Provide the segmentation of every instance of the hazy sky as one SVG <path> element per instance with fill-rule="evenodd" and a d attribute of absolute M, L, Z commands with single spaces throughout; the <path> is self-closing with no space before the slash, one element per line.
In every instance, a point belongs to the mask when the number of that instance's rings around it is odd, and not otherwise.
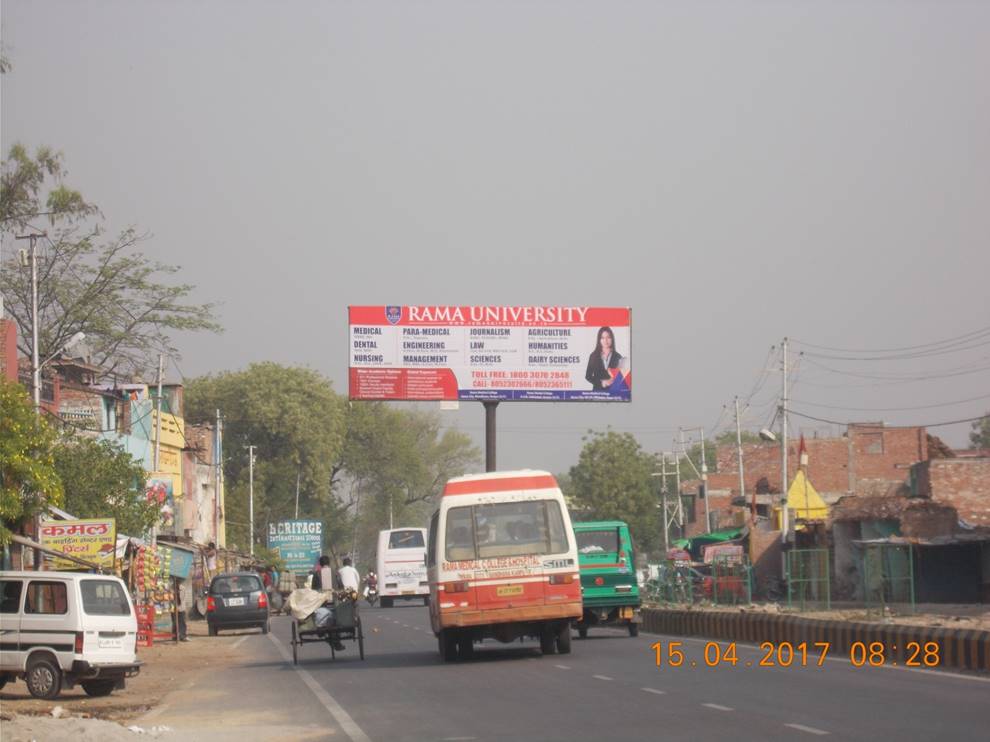
<path fill-rule="evenodd" d="M 786 335 L 809 344 L 852 349 L 902 348 L 956 337 L 990 326 L 990 42 L 990 3 L 924 2 L 178 2 L 3 0 L 1 40 L 14 69 L 2 77 L 2 144 L 50 145 L 64 152 L 72 184 L 101 207 L 113 232 L 133 224 L 153 234 L 142 249 L 157 259 L 183 266 L 182 278 L 198 285 L 196 300 L 220 302 L 224 336 L 179 336 L 181 372 L 187 377 L 268 360 L 317 368 L 346 394 L 348 304 L 466 304 L 631 306 L 635 387 L 631 405 L 505 403 L 499 406 L 499 468 L 567 468 L 577 460 L 583 430 L 608 426 L 634 433 L 647 450 L 669 449 L 677 427 L 712 426 L 736 393 L 746 399 L 760 378 L 770 347 Z M 873 361 L 805 357 L 796 372 L 793 409 L 834 421 L 873 420 L 908 425 L 971 417 L 990 409 L 990 335 L 976 335 L 938 355 Z M 781 375 L 770 373 L 743 422 L 753 430 L 769 422 Z M 467 402 L 446 418 L 483 443 L 483 406 Z M 969 425 L 932 429 L 953 445 L 964 446 Z M 830 427 L 793 415 L 792 430 L 824 433 Z"/>

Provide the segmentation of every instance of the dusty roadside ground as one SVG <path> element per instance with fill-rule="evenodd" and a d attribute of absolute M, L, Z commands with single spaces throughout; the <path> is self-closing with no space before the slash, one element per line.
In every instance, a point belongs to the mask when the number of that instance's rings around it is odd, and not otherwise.
<path fill-rule="evenodd" d="M 126 688 L 103 698 L 91 698 L 78 686 L 47 702 L 31 697 L 23 681 L 8 683 L 0 693 L 0 738 L 5 742 L 20 740 L 68 738 L 106 741 L 119 739 L 137 739 L 136 734 L 126 729 L 138 718 L 156 706 L 169 692 L 187 686 L 214 667 L 230 665 L 239 661 L 239 651 L 232 646 L 243 636 L 257 631 L 232 632 L 209 638 L 206 621 L 190 621 L 188 625 L 189 642 L 158 642 L 151 648 L 138 648 L 138 657 L 144 664 L 138 676 L 127 680 Z M 52 711 L 61 718 L 52 718 Z M 155 730 L 161 735 L 167 730 Z M 149 726 L 144 733 L 152 732 Z"/>

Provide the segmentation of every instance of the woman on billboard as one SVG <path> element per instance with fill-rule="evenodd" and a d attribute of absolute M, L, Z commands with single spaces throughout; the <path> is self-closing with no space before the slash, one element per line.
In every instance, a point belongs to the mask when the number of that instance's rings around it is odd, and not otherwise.
<path fill-rule="evenodd" d="M 607 326 L 603 326 L 598 330 L 596 347 L 589 357 L 586 373 L 586 380 L 591 383 L 594 390 L 604 390 L 613 383 L 614 376 L 609 369 L 619 369 L 623 357 L 614 347 L 614 334 L 611 328 Z"/>

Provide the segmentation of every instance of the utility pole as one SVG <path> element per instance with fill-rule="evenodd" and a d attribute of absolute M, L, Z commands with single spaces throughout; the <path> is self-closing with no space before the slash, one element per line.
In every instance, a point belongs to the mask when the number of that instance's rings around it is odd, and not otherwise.
<path fill-rule="evenodd" d="M 153 451 L 153 471 L 155 475 L 158 475 L 160 467 L 160 446 L 162 426 L 162 412 L 161 408 L 162 396 L 162 388 L 164 368 L 164 354 L 160 353 L 157 380 L 157 392 L 155 400 L 156 423 L 155 426 L 155 443 Z M 158 521 L 159 513 L 151 530 L 151 544 L 153 549 L 157 548 Z"/>
<path fill-rule="evenodd" d="M 155 406 L 156 414 L 156 427 L 154 453 L 153 468 L 155 473 L 159 473 L 160 463 L 160 446 L 162 423 L 162 391 L 164 367 L 164 354 L 160 353 L 157 380 L 157 390 Z"/>
<path fill-rule="evenodd" d="M 252 557 L 254 554 L 254 514 L 253 491 L 253 471 L 255 458 L 253 453 L 255 445 L 248 445 L 249 455 L 249 532 L 250 554 Z"/>
<path fill-rule="evenodd" d="M 782 436 L 781 444 L 782 472 L 781 507 L 781 542 L 786 545 L 788 539 L 788 505 L 787 501 L 788 487 L 788 438 L 787 415 L 787 348 L 788 340 L 785 336 L 782 345 L 782 394 L 780 407 Z"/>
<path fill-rule="evenodd" d="M 740 496 L 745 504 L 745 488 L 743 456 L 741 437 L 740 417 L 739 412 L 738 396 L 736 396 L 734 401 L 735 411 L 735 416 L 737 440 L 737 449 L 739 476 L 739 482 Z"/>
<path fill-rule="evenodd" d="M 46 232 L 15 236 L 16 240 L 28 239 L 30 244 L 29 255 L 29 263 L 31 271 L 31 296 L 32 308 L 31 312 L 32 328 L 32 375 L 33 401 L 36 414 L 40 414 L 40 372 L 39 349 L 38 286 L 37 257 L 36 244 L 38 237 L 47 237 Z"/>
<path fill-rule="evenodd" d="M 221 430 L 221 423 L 220 410 L 216 408 L 216 416 L 214 448 L 215 481 L 214 524 L 214 541 L 217 546 L 221 544 L 219 524 L 220 500 L 222 477 Z"/>
<path fill-rule="evenodd" d="M 706 533 L 711 533 L 711 523 L 707 483 L 707 470 L 704 431 L 703 427 L 689 429 L 700 431 L 701 439 L 701 471 L 699 472 L 687 453 L 684 438 L 685 429 L 679 428 L 681 448 L 687 459 L 696 473 L 702 481 L 702 486 L 701 490 L 703 497 L 705 507 Z"/>
<path fill-rule="evenodd" d="M 301 463 L 297 470 L 297 476 L 295 496 L 295 506 L 294 517 L 297 521 L 299 517 L 299 495 L 300 489 L 301 467 Z"/>

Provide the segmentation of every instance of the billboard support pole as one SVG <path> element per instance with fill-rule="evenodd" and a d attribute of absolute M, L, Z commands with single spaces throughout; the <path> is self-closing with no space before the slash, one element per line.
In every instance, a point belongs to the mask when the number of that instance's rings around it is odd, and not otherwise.
<path fill-rule="evenodd" d="M 496 471 L 496 409 L 499 403 L 498 401 L 484 401 L 485 412 L 486 450 L 486 472 L 492 472 Z"/>

